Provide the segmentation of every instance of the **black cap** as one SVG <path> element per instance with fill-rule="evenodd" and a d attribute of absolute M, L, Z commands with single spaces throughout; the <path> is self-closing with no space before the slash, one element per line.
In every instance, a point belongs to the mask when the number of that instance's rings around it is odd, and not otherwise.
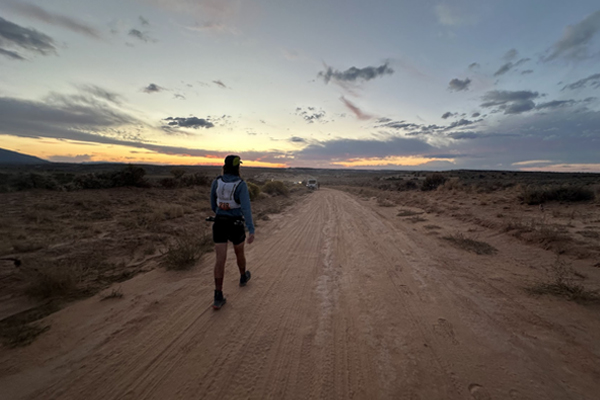
<path fill-rule="evenodd" d="M 229 155 L 225 158 L 224 162 L 224 166 L 229 167 L 239 167 L 242 162 L 239 156 L 237 155 Z"/>

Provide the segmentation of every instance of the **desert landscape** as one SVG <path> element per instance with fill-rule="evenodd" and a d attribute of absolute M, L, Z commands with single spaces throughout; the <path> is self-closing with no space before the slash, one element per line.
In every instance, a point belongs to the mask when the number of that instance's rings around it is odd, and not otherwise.
<path fill-rule="evenodd" d="M 209 184 L 219 172 L 218 167 L 86 166 L 51 166 L 2 169 L 1 263 L 0 386 L 6 399 L 243 398 L 299 398 L 594 399 L 600 387 L 600 294 L 600 175 L 479 171 L 415 172 L 246 168 L 243 173 L 251 188 L 258 240 L 247 248 L 248 267 L 254 275 L 248 286 L 240 289 L 232 249 L 227 262 L 224 291 L 230 301 L 218 312 L 211 310 L 213 253 L 210 232 Z M 322 189 L 310 191 L 302 184 L 309 178 L 318 178 Z M 109 188 L 84 189 L 92 184 Z"/>

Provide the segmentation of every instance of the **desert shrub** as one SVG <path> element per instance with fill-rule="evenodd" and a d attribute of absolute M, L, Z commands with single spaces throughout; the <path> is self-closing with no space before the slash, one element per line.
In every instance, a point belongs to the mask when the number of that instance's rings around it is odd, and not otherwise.
<path fill-rule="evenodd" d="M 158 183 L 163 187 L 169 189 L 175 188 L 179 186 L 179 182 L 174 178 L 170 177 L 166 177 L 159 180 Z"/>
<path fill-rule="evenodd" d="M 129 164 L 123 169 L 112 174 L 111 179 L 114 187 L 126 186 L 141 187 L 148 187 L 148 182 L 144 178 L 146 172 L 144 168 L 142 167 Z"/>
<path fill-rule="evenodd" d="M 191 268 L 202 255 L 208 252 L 212 249 L 212 239 L 209 235 L 184 232 L 181 235 L 176 237 L 173 243 L 170 244 L 164 254 L 162 265 L 171 270 L 185 270 Z"/>
<path fill-rule="evenodd" d="M 249 182 L 247 182 L 247 184 L 249 192 L 250 200 L 253 201 L 257 199 L 260 194 L 261 190 L 259 186 L 253 183 Z"/>
<path fill-rule="evenodd" d="M 579 283 L 575 282 L 575 277 L 579 275 L 573 270 L 572 266 L 557 258 L 555 263 L 545 268 L 547 273 L 548 278 L 525 288 L 530 294 L 539 295 L 547 294 L 565 298 L 572 301 L 583 303 L 596 303 L 600 301 L 600 297 L 597 291 L 589 290 Z"/>
<path fill-rule="evenodd" d="M 148 187 L 149 183 L 144 178 L 146 171 L 141 167 L 133 165 L 129 165 L 118 171 L 83 174 L 75 177 L 74 182 L 75 187 L 82 189 L 101 189 L 117 187 Z"/>
<path fill-rule="evenodd" d="M 417 183 L 413 180 L 404 180 L 406 181 L 399 182 L 396 187 L 396 190 L 401 191 L 406 191 L 419 189 Z"/>
<path fill-rule="evenodd" d="M 101 189 L 110 187 L 108 181 L 101 176 L 93 173 L 86 174 L 78 175 L 73 181 L 75 188 L 82 189 Z"/>
<path fill-rule="evenodd" d="M 444 183 L 439 185 L 437 189 L 440 190 L 458 190 L 462 188 L 462 184 L 459 179 L 455 178 L 451 179 L 447 179 Z"/>
<path fill-rule="evenodd" d="M 0 339 L 5 346 L 12 348 L 29 345 L 34 341 L 37 336 L 50 329 L 50 326 L 36 323 L 42 318 L 58 310 L 58 305 L 54 302 L 50 301 L 42 305 L 17 313 L 5 318 L 0 321 Z"/>
<path fill-rule="evenodd" d="M 52 174 L 52 178 L 59 184 L 61 185 L 65 185 L 72 182 L 75 178 L 75 174 L 71 173 L 60 172 L 56 172 Z"/>
<path fill-rule="evenodd" d="M 60 187 L 52 177 L 48 175 L 34 172 L 28 173 L 23 173 L 13 176 L 10 182 L 10 185 L 17 190 L 42 189 L 52 190 L 56 190 L 60 188 Z"/>
<path fill-rule="evenodd" d="M 448 241 L 456 247 L 467 251 L 475 253 L 479 255 L 488 255 L 497 253 L 497 249 L 490 245 L 490 244 L 465 237 L 463 234 L 459 233 L 457 234 L 443 237 L 443 239 Z"/>
<path fill-rule="evenodd" d="M 442 174 L 438 173 L 433 173 L 435 174 L 428 175 L 423 182 L 421 189 L 421 190 L 426 191 L 435 190 L 439 186 L 445 183 L 446 182 L 446 178 Z"/>
<path fill-rule="evenodd" d="M 184 176 L 186 172 L 184 169 L 180 168 L 174 168 L 170 170 L 171 175 L 176 179 L 180 179 Z"/>
<path fill-rule="evenodd" d="M 183 186 L 210 186 L 212 182 L 210 178 L 205 175 L 198 173 L 188 175 L 184 176 L 181 178 L 181 182 Z"/>
<path fill-rule="evenodd" d="M 519 199 L 529 205 L 536 205 L 551 201 L 574 202 L 594 200 L 595 199 L 595 195 L 593 191 L 587 188 L 579 186 L 560 186 L 538 187 L 533 187 L 529 186 L 522 189 Z"/>
<path fill-rule="evenodd" d="M 272 195 L 282 195 L 287 196 L 289 195 L 289 191 L 288 189 L 283 182 L 279 181 L 271 181 L 267 183 L 262 187 L 262 191 Z"/>
<path fill-rule="evenodd" d="M 67 262 L 63 263 L 52 263 L 43 269 L 38 269 L 33 277 L 30 285 L 25 293 L 34 298 L 45 299 L 55 297 L 65 297 L 73 294 L 76 290 L 81 275 L 77 269 L 71 264 Z"/>

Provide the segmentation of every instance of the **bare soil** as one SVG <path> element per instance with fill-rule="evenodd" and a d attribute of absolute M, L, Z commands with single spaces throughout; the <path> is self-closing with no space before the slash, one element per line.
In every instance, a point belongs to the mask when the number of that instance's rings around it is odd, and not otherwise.
<path fill-rule="evenodd" d="M 574 214 L 560 204 L 543 210 L 516 204 L 510 191 L 482 196 L 465 193 L 393 193 L 350 188 L 345 191 L 323 189 L 310 194 L 288 209 L 259 223 L 256 242 L 247 247 L 248 266 L 254 277 L 244 289 L 236 286 L 239 278 L 232 250 L 227 261 L 224 293 L 229 301 L 221 311 L 212 311 L 214 253 L 207 254 L 189 271 L 155 269 L 107 288 L 95 296 L 76 302 L 42 320 L 51 327 L 27 347 L 0 349 L 0 385 L 3 399 L 198 399 L 292 399 L 298 398 L 349 399 L 596 399 L 600 386 L 600 305 L 594 301 L 579 303 L 551 295 L 531 296 L 526 288 L 555 278 L 552 267 L 559 256 L 576 282 L 591 292 L 600 286 L 600 270 L 597 266 L 598 239 L 578 231 L 597 232 L 600 220 L 597 204 L 578 205 Z M 492 246 L 497 251 L 479 255 L 442 238 L 459 235 Z M 542 230 L 528 216 L 545 212 L 544 227 L 555 226 L 559 232 Z"/>

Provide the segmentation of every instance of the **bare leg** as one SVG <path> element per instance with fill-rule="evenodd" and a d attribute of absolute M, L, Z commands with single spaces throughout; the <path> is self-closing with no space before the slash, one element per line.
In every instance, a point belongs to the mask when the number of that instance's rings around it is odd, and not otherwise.
<path fill-rule="evenodd" d="M 219 243 L 215 245 L 216 259 L 214 271 L 215 285 L 216 290 L 222 291 L 224 275 L 224 271 L 227 255 L 227 243 Z"/>
<path fill-rule="evenodd" d="M 245 242 L 241 242 L 243 243 L 234 246 L 235 256 L 236 254 L 237 264 L 239 269 L 240 275 L 244 275 L 246 271 L 246 262 L 244 250 L 244 246 Z"/>

